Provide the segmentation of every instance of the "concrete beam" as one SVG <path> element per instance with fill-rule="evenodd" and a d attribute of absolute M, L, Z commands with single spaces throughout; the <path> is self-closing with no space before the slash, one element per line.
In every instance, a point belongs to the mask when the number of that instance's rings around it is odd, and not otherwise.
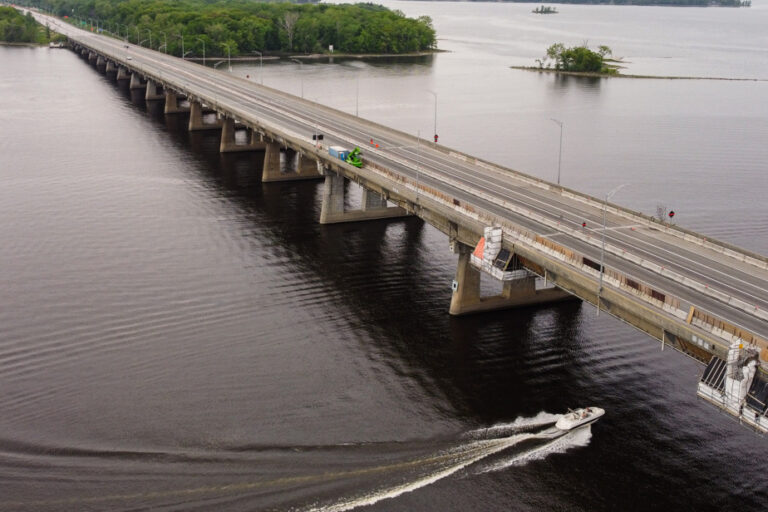
<path fill-rule="evenodd" d="M 190 106 L 189 131 L 193 131 L 213 129 L 220 129 L 222 125 L 221 121 L 219 119 L 214 123 L 205 123 L 203 113 L 202 105 L 196 101 L 190 101 Z"/>
<path fill-rule="evenodd" d="M 318 170 L 317 163 L 311 157 L 305 156 L 289 148 L 282 149 L 279 144 L 275 142 L 268 142 L 264 145 L 266 150 L 262 175 L 262 182 L 289 181 L 298 180 L 317 179 L 322 177 Z"/>
<path fill-rule="evenodd" d="M 236 128 L 234 120 L 230 118 L 223 119 L 220 147 L 220 152 L 224 153 L 229 152 L 252 151 L 264 151 L 267 144 L 260 140 L 258 134 L 249 129 L 248 142 L 244 144 L 237 144 L 236 139 Z"/>
<path fill-rule="evenodd" d="M 373 191 L 365 190 L 363 194 L 362 208 L 358 210 L 345 210 L 345 197 L 344 177 L 339 175 L 332 171 L 326 171 L 320 220 L 320 224 L 329 224 L 402 217 L 408 215 L 407 211 L 399 207 L 388 207 L 385 198 Z"/>
<path fill-rule="evenodd" d="M 482 297 L 480 291 L 480 270 L 470 264 L 471 247 L 459 243 L 459 256 L 453 293 L 449 311 L 450 315 L 462 315 L 553 302 L 578 299 L 572 295 L 556 288 L 536 289 L 535 276 L 531 275 L 523 278 L 504 282 L 502 293 L 496 296 Z"/>

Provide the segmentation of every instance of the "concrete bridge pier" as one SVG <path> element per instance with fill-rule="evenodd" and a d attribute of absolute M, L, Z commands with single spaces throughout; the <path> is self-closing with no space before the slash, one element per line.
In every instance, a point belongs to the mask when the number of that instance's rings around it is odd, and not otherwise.
<path fill-rule="evenodd" d="M 326 170 L 320 219 L 320 224 L 328 224 L 400 217 L 409 215 L 402 207 L 388 207 L 386 199 L 376 192 L 364 189 L 363 194 L 361 208 L 357 210 L 345 210 L 345 194 L 344 177 L 330 170 Z"/>
<path fill-rule="evenodd" d="M 106 68 L 106 60 L 103 56 L 99 55 L 98 54 L 96 61 L 96 66 L 97 70 L 101 72 L 105 72 Z"/>
<path fill-rule="evenodd" d="M 139 74 L 134 72 L 135 73 L 131 73 L 130 82 L 129 88 L 133 90 L 134 89 L 138 89 L 145 88 L 147 83 L 143 83 Z"/>
<path fill-rule="evenodd" d="M 557 288 L 536 289 L 536 277 L 532 274 L 516 279 L 504 282 L 501 295 L 481 297 L 481 271 L 470 263 L 470 257 L 473 249 L 463 244 L 458 244 L 459 255 L 449 312 L 452 315 L 460 315 L 505 309 L 566 300 L 579 300 L 574 296 Z"/>
<path fill-rule="evenodd" d="M 113 79 L 116 74 L 118 69 L 113 61 L 109 60 L 111 61 L 107 61 L 105 70 L 105 74 L 112 77 Z"/>
<path fill-rule="evenodd" d="M 164 110 L 165 114 L 170 114 L 181 113 L 190 111 L 190 107 L 183 107 L 179 105 L 179 100 L 178 96 L 175 92 L 169 91 L 165 91 L 165 108 Z"/>
<path fill-rule="evenodd" d="M 148 79 L 146 84 L 145 101 L 161 101 L 165 99 L 165 96 L 162 91 L 162 86 L 158 86 L 156 82 Z"/>
<path fill-rule="evenodd" d="M 295 151 L 289 148 L 281 148 L 279 144 L 275 142 L 265 142 L 265 153 L 263 170 L 262 175 L 262 182 L 290 181 L 295 180 L 317 179 L 322 177 L 319 172 L 317 162 L 312 158 Z"/>
<path fill-rule="evenodd" d="M 267 144 L 260 140 L 259 134 L 252 130 L 247 129 L 248 141 L 244 144 L 237 144 L 236 137 L 237 128 L 233 119 L 229 118 L 225 118 L 222 123 L 222 127 L 220 149 L 221 153 L 231 152 L 264 150 Z"/>
<path fill-rule="evenodd" d="M 129 80 L 131 79 L 131 75 L 132 74 L 128 73 L 127 69 L 121 66 L 119 66 L 117 71 L 116 80 L 119 81 L 125 80 Z"/>
<path fill-rule="evenodd" d="M 94 64 L 97 60 L 98 57 L 97 57 L 96 53 L 95 53 L 91 51 L 91 52 L 88 53 L 88 62 L 92 64 Z"/>
<path fill-rule="evenodd" d="M 200 102 L 194 101 L 190 101 L 190 106 L 189 131 L 193 131 L 213 129 L 221 129 L 222 124 L 220 119 L 213 123 L 205 123 L 203 112 L 203 107 Z"/>

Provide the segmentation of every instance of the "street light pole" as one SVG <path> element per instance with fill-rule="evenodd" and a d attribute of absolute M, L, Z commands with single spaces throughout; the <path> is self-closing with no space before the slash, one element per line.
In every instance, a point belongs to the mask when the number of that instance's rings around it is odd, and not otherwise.
<path fill-rule="evenodd" d="M 297 62 L 300 66 L 301 87 L 301 94 L 302 100 L 304 96 L 303 77 L 303 63 L 301 60 L 297 59 L 291 59 L 292 61 Z"/>
<path fill-rule="evenodd" d="M 438 137 L 437 132 L 437 94 L 434 92 L 430 90 L 431 91 L 427 91 L 434 96 L 434 144 L 437 145 L 437 141 Z"/>
<path fill-rule="evenodd" d="M 263 84 L 263 55 L 261 51 L 255 50 L 253 51 L 258 54 L 260 58 L 260 82 L 262 86 Z"/>
<path fill-rule="evenodd" d="M 559 125 L 560 129 L 559 157 L 558 160 L 557 184 L 560 185 L 561 169 L 562 149 L 563 127 L 563 122 L 557 119 L 551 118 L 551 120 Z"/>
<path fill-rule="evenodd" d="M 359 118 L 359 77 L 356 77 L 356 111 L 355 116 Z"/>
<path fill-rule="evenodd" d="M 616 187 L 606 194 L 603 209 L 603 221 L 602 238 L 601 249 L 600 264 L 599 285 L 597 295 L 597 312 L 596 316 L 599 316 L 600 308 L 600 299 L 603 288 L 604 258 L 606 234 L 606 218 L 608 201 L 614 194 L 627 185 L 626 183 Z"/>
<path fill-rule="evenodd" d="M 182 58 L 183 60 L 185 58 L 185 54 L 184 43 L 183 33 L 178 33 L 180 34 L 176 34 L 176 38 L 177 37 L 181 39 L 182 51 Z"/>
<path fill-rule="evenodd" d="M 417 133 L 417 149 L 416 172 L 416 200 L 418 203 L 419 187 L 419 183 L 420 179 L 419 175 L 420 171 L 420 129 Z"/>
<path fill-rule="evenodd" d="M 207 65 L 206 64 L 205 47 L 205 41 L 203 38 L 199 37 L 197 39 L 202 42 L 203 46 L 203 66 Z"/>

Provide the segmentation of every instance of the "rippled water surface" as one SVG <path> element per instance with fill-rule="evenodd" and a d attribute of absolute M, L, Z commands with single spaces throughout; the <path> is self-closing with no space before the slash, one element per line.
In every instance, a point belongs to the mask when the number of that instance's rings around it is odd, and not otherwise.
<path fill-rule="evenodd" d="M 0 47 L 0 510 L 265 510 L 342 510 L 367 506 L 372 510 L 472 510 L 763 509 L 768 497 L 766 442 L 694 398 L 700 365 L 605 315 L 595 319 L 593 307 L 574 303 L 461 318 L 446 315 L 455 263 L 444 236 L 416 219 L 329 226 L 318 226 L 321 182 L 261 184 L 259 154 L 219 155 L 216 133 L 187 134 L 184 117 L 166 117 L 107 80 L 70 51 Z M 680 74 L 755 76 L 765 69 L 765 9 L 672 9 L 562 6 L 556 18 L 528 16 L 531 5 L 390 3 L 410 14 L 431 14 L 448 52 L 430 58 L 322 63 L 264 65 L 265 84 L 299 94 L 302 78 L 306 97 L 351 112 L 364 116 L 429 138 L 437 93 L 440 142 L 547 179 L 556 179 L 559 129 L 549 118 L 565 121 L 562 183 L 597 196 L 625 182 L 615 201 L 652 214 L 659 203 L 675 209 L 682 224 L 762 253 L 768 252 L 766 82 L 590 80 L 564 79 L 509 69 L 538 55 L 557 34 L 570 43 L 608 44 L 638 65 L 632 72 L 670 74 L 666 56 L 676 59 Z M 588 403 L 608 411 L 590 430 L 559 437 L 549 434 L 555 414 Z M 654 32 L 620 30 L 650 19 L 671 38 L 670 45 L 659 44 Z M 259 78 L 259 64 L 240 64 L 233 72 Z M 724 29 L 711 37 L 706 28 L 717 21 Z M 746 51 L 757 65 L 737 64 Z"/>

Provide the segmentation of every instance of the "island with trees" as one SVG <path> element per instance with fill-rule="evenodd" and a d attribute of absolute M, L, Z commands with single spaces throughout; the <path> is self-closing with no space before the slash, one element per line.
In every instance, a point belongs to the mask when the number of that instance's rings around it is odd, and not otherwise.
<path fill-rule="evenodd" d="M 608 56 L 612 55 L 612 50 L 607 46 L 601 44 L 596 51 L 589 49 L 586 45 L 567 47 L 561 43 L 552 44 L 547 50 L 545 57 L 537 60 L 538 69 L 549 68 L 559 71 L 579 73 L 589 73 L 607 75 L 615 75 L 619 72 L 616 61 L 608 60 Z"/>
<path fill-rule="evenodd" d="M 267 2 L 252 0 L 26 0 L 27 3 L 59 16 L 83 28 L 111 34 L 133 42 L 178 55 L 189 52 L 193 55 L 200 56 L 204 48 L 209 56 L 234 56 L 260 53 L 307 53 L 385 54 L 390 55 L 435 51 L 437 38 L 430 17 L 408 18 L 402 12 L 389 10 L 383 6 L 367 3 L 337 5 L 309 3 Z"/>

